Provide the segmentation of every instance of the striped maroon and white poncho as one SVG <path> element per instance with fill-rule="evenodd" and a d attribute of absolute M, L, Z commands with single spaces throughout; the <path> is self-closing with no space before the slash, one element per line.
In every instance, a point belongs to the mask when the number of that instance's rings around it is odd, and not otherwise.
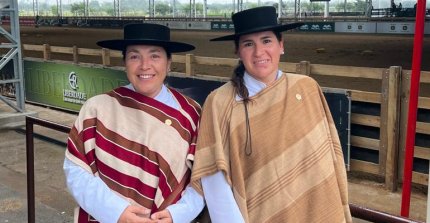
<path fill-rule="evenodd" d="M 201 108 L 196 102 L 172 89 L 169 89 L 180 106 L 179 111 L 148 97 L 144 96 L 125 87 L 120 87 L 110 92 L 90 98 L 83 106 L 75 123 L 69 135 L 66 156 L 72 161 L 93 174 L 100 177 L 111 189 L 128 200 L 132 204 L 140 205 L 150 209 L 154 212 L 163 209 L 169 205 L 177 202 L 181 198 L 181 193 L 189 182 L 191 165 L 194 158 L 195 146 L 198 124 Z M 81 207 L 75 215 L 79 222 L 89 222 L 92 218 Z"/>

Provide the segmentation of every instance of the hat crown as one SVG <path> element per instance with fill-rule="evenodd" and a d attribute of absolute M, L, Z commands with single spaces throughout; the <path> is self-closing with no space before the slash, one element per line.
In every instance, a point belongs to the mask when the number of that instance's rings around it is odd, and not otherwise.
<path fill-rule="evenodd" d="M 302 23 L 278 24 L 277 17 L 276 8 L 272 6 L 264 6 L 245 10 L 237 13 L 233 14 L 232 19 L 234 25 L 235 33 L 231 35 L 228 35 L 211 39 L 211 41 L 217 41 L 236 40 L 242 35 L 260 32 L 267 31 L 280 32 L 296 28 L 304 24 Z"/>
<path fill-rule="evenodd" d="M 127 40 L 153 40 L 166 41 L 170 41 L 170 31 L 168 27 L 161 25 L 157 24 L 144 23 L 140 24 L 129 24 L 124 27 L 124 39 Z"/>
<path fill-rule="evenodd" d="M 125 51 L 129 45 L 150 45 L 159 46 L 163 47 L 166 51 L 172 53 L 189 51 L 195 49 L 193 45 L 186 43 L 174 41 L 170 41 L 170 29 L 166 26 L 158 24 L 146 23 L 135 23 L 131 24 L 124 25 L 123 39 L 115 39 L 98 41 L 96 44 L 104 48 L 115 50 Z"/>
<path fill-rule="evenodd" d="M 232 16 L 232 18 L 235 30 L 235 33 L 241 33 L 261 28 L 270 27 L 278 25 L 277 19 L 276 8 L 269 6 L 259 7 L 246 10 L 237 13 Z"/>

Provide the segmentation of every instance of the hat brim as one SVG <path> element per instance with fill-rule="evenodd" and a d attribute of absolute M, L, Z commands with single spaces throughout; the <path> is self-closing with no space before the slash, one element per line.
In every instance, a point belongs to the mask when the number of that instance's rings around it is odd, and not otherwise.
<path fill-rule="evenodd" d="M 272 30 L 276 32 L 280 32 L 288 30 L 294 29 L 303 25 L 305 24 L 303 23 L 289 23 L 291 24 L 278 25 L 274 26 L 258 27 L 254 29 L 250 29 L 244 32 L 237 33 L 233 34 L 210 39 L 210 41 L 227 41 L 234 40 L 240 36 L 253 33 L 265 31 Z"/>
<path fill-rule="evenodd" d="M 135 39 L 137 40 L 129 39 L 126 40 L 122 39 L 116 39 L 112 40 L 108 40 L 98 41 L 97 44 L 98 46 L 109 49 L 122 51 L 126 50 L 127 46 L 132 45 L 151 45 L 160 46 L 164 48 L 171 53 L 184 52 L 194 50 L 195 48 L 194 46 L 189 44 L 179 42 L 167 41 L 153 40 L 149 40 Z"/>

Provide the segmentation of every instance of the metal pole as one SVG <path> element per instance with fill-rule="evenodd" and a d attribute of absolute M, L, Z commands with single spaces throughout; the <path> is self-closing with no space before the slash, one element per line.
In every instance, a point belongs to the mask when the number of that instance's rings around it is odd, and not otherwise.
<path fill-rule="evenodd" d="M 197 12 L 196 7 L 195 0 L 193 0 L 193 18 L 196 18 L 197 16 Z"/>
<path fill-rule="evenodd" d="M 38 0 L 36 0 L 36 15 L 39 15 L 39 7 Z"/>
<path fill-rule="evenodd" d="M 23 68 L 22 59 L 22 55 L 20 35 L 20 30 L 19 17 L 18 4 L 17 0 L 11 0 L 11 9 L 14 10 L 10 12 L 10 22 L 11 34 L 13 38 L 15 43 L 17 44 L 16 49 L 18 53 L 13 56 L 14 78 L 19 79 L 19 83 L 15 83 L 16 104 L 23 112 L 25 109 L 25 104 L 24 85 Z"/>
<path fill-rule="evenodd" d="M 148 13 L 149 17 L 153 17 L 151 15 L 151 0 L 148 0 Z"/>
<path fill-rule="evenodd" d="M 203 17 L 206 18 L 207 18 L 207 0 L 202 1 L 204 2 L 203 5 L 203 13 L 204 13 Z"/>
<path fill-rule="evenodd" d="M 86 0 L 83 0 L 84 10 L 84 16 L 87 20 L 87 13 L 86 4 Z"/>
<path fill-rule="evenodd" d="M 329 16 L 329 1 L 326 1 L 325 3 L 324 18 L 328 18 Z"/>
<path fill-rule="evenodd" d="M 113 16 L 116 17 L 116 0 L 113 0 Z"/>
<path fill-rule="evenodd" d="M 302 17 L 301 13 L 302 15 L 301 11 L 302 13 L 301 8 L 301 2 L 302 1 L 298 0 L 298 17 L 301 18 L 302 18 Z"/>
<path fill-rule="evenodd" d="M 33 129 L 33 123 L 30 122 L 27 116 L 26 121 L 26 150 L 27 172 L 27 199 L 28 223 L 34 223 L 35 221 L 35 199 L 34 176 L 34 152 Z"/>
<path fill-rule="evenodd" d="M 344 12 L 346 15 L 346 10 L 347 0 L 344 0 Z"/>
<path fill-rule="evenodd" d="M 155 17 L 155 9 L 154 0 L 149 0 L 149 1 L 148 11 L 149 17 Z"/>
<path fill-rule="evenodd" d="M 297 1 L 298 1 L 300 0 L 295 0 L 294 7 L 294 17 L 296 20 L 297 16 Z"/>
<path fill-rule="evenodd" d="M 425 15 L 426 5 L 426 0 L 417 0 L 417 7 L 415 23 L 415 29 L 413 51 L 411 81 L 409 100 L 407 131 L 405 154 L 404 169 L 402 193 L 401 216 L 408 217 L 409 215 L 410 201 L 411 187 L 412 173 L 414 150 L 415 143 L 416 125 L 417 112 L 419 92 L 422 52 L 422 48 L 424 32 Z"/>
<path fill-rule="evenodd" d="M 118 0 L 118 15 L 121 19 L 122 15 L 122 11 L 121 0 Z"/>
<path fill-rule="evenodd" d="M 372 4 L 372 0 L 366 0 L 368 1 L 367 4 L 367 10 L 366 15 L 367 17 L 371 17 L 372 15 L 372 11 L 373 7 Z"/>
<path fill-rule="evenodd" d="M 60 17 L 63 18 L 63 11 L 62 0 L 60 0 Z"/>
<path fill-rule="evenodd" d="M 278 3 L 278 18 L 279 20 L 282 16 L 282 0 L 279 0 Z"/>
<path fill-rule="evenodd" d="M 173 17 L 176 17 L 176 0 L 172 0 L 172 13 Z"/>
<path fill-rule="evenodd" d="M 152 6 L 153 6 L 152 10 L 153 12 L 152 13 L 154 18 L 156 15 L 156 11 L 155 0 L 152 0 Z"/>

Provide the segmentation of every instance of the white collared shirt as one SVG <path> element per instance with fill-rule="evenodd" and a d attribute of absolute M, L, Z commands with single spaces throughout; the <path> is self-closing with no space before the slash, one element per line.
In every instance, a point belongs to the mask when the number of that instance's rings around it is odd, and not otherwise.
<path fill-rule="evenodd" d="M 243 79 L 244 79 L 244 83 L 248 90 L 249 97 L 251 97 L 255 95 L 265 88 L 267 87 L 267 85 L 251 76 L 248 72 L 245 71 Z M 277 75 L 275 80 L 278 80 L 281 76 L 283 73 L 282 71 L 278 70 Z M 236 101 L 242 100 L 241 99 L 239 95 L 236 95 Z"/>

